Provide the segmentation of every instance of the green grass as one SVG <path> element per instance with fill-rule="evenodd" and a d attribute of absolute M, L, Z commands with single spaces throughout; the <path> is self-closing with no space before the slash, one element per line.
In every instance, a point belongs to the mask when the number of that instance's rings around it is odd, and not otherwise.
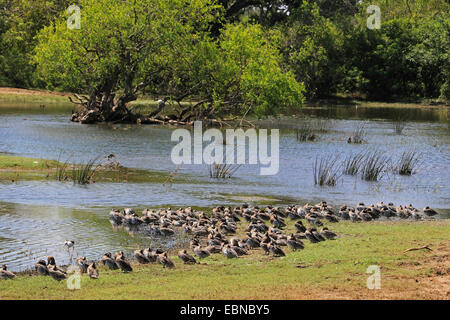
<path fill-rule="evenodd" d="M 77 171 L 82 171 L 87 166 L 61 163 L 55 160 L 38 159 L 5 155 L 0 155 L 0 181 L 41 180 L 67 180 L 61 177 L 61 168 L 65 167 L 65 171 L 64 175 L 69 178 L 73 168 Z M 119 166 L 114 168 L 104 167 L 100 167 L 96 169 L 92 177 L 92 182 L 122 182 L 145 183 L 167 183 L 170 177 L 170 173 L 164 172 L 146 170 L 129 168 Z M 172 179 L 174 183 L 181 183 L 190 181 L 186 175 L 179 173 L 176 177 Z"/>
<path fill-rule="evenodd" d="M 62 165 L 58 161 L 52 160 L 41 159 L 21 157 L 5 155 L 0 155 L 0 169 L 19 169 L 28 170 L 26 169 L 35 170 L 39 170 L 51 168 L 55 168 L 59 165 Z"/>
<path fill-rule="evenodd" d="M 81 290 L 72 291 L 66 288 L 66 282 L 59 283 L 48 277 L 22 275 L 13 280 L 0 281 L 0 299 L 277 299 L 342 298 L 419 298 L 428 297 L 423 285 L 413 279 L 428 279 L 435 274 L 435 266 L 428 264 L 428 260 L 439 254 L 443 247 L 448 249 L 450 225 L 448 220 L 442 221 L 412 222 L 337 223 L 328 226 L 341 235 L 337 240 L 316 244 L 307 243 L 304 250 L 293 252 L 286 248 L 287 257 L 273 258 L 262 255 L 260 250 L 254 251 L 248 257 L 228 260 L 222 255 L 215 255 L 203 260 L 201 265 L 186 266 L 176 257 L 172 257 L 176 265 L 174 270 L 164 269 L 159 265 L 135 266 L 135 271 L 129 274 L 101 269 L 99 281 L 90 280 L 85 274 L 82 278 Z M 381 280 L 382 290 L 367 290 L 366 285 L 367 276 L 366 271 L 369 265 L 379 265 L 381 269 Z M 434 252 L 414 251 L 404 254 L 404 249 L 430 244 Z M 289 223 L 288 231 L 292 230 L 292 223 Z"/>

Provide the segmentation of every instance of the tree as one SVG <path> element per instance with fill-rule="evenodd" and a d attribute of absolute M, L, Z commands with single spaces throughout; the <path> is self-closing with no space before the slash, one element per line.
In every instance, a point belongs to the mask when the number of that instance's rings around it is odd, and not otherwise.
<path fill-rule="evenodd" d="M 136 99 L 139 92 L 143 90 L 169 96 L 176 104 L 177 112 L 168 118 L 184 122 L 197 118 L 216 117 L 222 114 L 238 114 L 250 112 L 260 115 L 274 112 L 275 107 L 301 106 L 303 90 L 288 71 L 282 70 L 280 64 L 281 58 L 275 42 L 271 43 L 260 26 L 228 26 L 219 39 L 211 39 L 209 32 L 210 25 L 222 17 L 222 8 L 213 4 L 210 0 L 194 0 L 187 5 L 185 1 L 145 0 L 124 1 L 120 0 L 82 0 L 81 30 L 70 30 L 66 28 L 66 18 L 63 14 L 55 24 L 43 29 L 38 38 L 39 42 L 35 50 L 35 59 L 39 76 L 50 87 L 59 87 L 66 90 L 88 92 L 88 95 L 78 96 L 72 101 L 82 106 L 82 111 L 73 116 L 73 120 L 88 123 L 103 121 L 155 121 L 133 114 L 128 108 L 128 103 Z M 182 109 L 180 101 L 188 98 L 194 98 L 200 101 L 194 108 Z"/>
<path fill-rule="evenodd" d="M 36 43 L 34 38 L 39 31 L 56 17 L 58 13 L 65 9 L 68 6 L 69 0 L 53 0 L 49 1 L 33 0 L 0 0 L 0 84 L 21 87 L 30 87 L 38 84 L 34 82 L 34 68 L 30 61 L 33 49 Z"/>

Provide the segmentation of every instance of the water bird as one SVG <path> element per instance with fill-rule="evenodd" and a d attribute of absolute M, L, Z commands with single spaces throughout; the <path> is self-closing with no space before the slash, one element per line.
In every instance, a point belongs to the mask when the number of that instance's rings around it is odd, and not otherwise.
<path fill-rule="evenodd" d="M 120 254 L 115 257 L 115 261 L 117 265 L 124 273 L 131 272 L 133 271 L 133 269 L 128 261 L 125 260 L 125 258 L 123 254 Z"/>
<path fill-rule="evenodd" d="M 237 258 L 238 256 L 238 255 L 234 249 L 228 244 L 227 245 L 223 247 L 222 251 L 225 256 L 230 259 L 233 258 Z"/>
<path fill-rule="evenodd" d="M 51 268 L 55 271 L 60 272 L 64 274 L 66 274 L 66 272 L 65 270 L 61 268 L 56 265 L 55 258 L 52 256 L 48 256 L 47 259 L 47 266 L 50 272 L 50 268 Z"/>
<path fill-rule="evenodd" d="M 87 259 L 86 261 L 86 257 L 82 257 L 80 258 L 76 258 L 76 264 L 80 269 L 81 273 L 86 273 L 88 269 L 89 265 Z"/>
<path fill-rule="evenodd" d="M 144 250 L 142 249 L 140 250 L 138 250 L 134 251 L 134 256 L 138 263 L 142 264 L 146 264 L 150 262 L 144 253 Z"/>
<path fill-rule="evenodd" d="M 198 246 L 193 249 L 194 254 L 200 258 L 200 259 L 205 258 L 211 255 L 211 254 L 208 250 L 204 249 L 203 249 L 199 246 Z"/>
<path fill-rule="evenodd" d="M 186 264 L 196 264 L 197 262 L 194 257 L 187 252 L 187 250 L 182 250 L 178 252 L 178 257 Z"/>
<path fill-rule="evenodd" d="M 66 279 L 66 274 L 60 270 L 57 266 L 52 264 L 53 265 L 49 265 L 48 268 L 49 274 L 54 280 L 59 281 Z"/>
<path fill-rule="evenodd" d="M 158 262 L 163 265 L 164 268 L 168 267 L 169 268 L 174 268 L 175 266 L 174 262 L 168 257 L 167 252 L 161 253 L 163 254 L 158 255 Z"/>
<path fill-rule="evenodd" d="M 92 279 L 98 279 L 99 277 L 99 273 L 95 262 L 92 263 L 92 264 L 88 266 L 87 270 L 88 276 Z"/>
<path fill-rule="evenodd" d="M 302 221 L 298 220 L 300 221 L 297 221 L 294 225 L 295 229 L 299 232 L 304 232 L 306 231 L 306 227 L 303 225 Z"/>
<path fill-rule="evenodd" d="M 50 274 L 49 273 L 48 268 L 46 263 L 45 260 L 40 260 L 35 263 L 35 270 L 40 274 L 45 276 Z"/>
<path fill-rule="evenodd" d="M 294 251 L 298 250 L 299 249 L 304 249 L 304 243 L 300 240 L 299 240 L 292 234 L 288 237 L 287 242 L 288 246 Z"/>
<path fill-rule="evenodd" d="M 279 247 L 271 242 L 268 246 L 269 251 L 276 256 L 285 256 L 285 254 L 283 250 Z"/>
<path fill-rule="evenodd" d="M 428 206 L 426 206 L 423 210 L 424 213 L 428 216 L 433 216 L 438 214 L 438 212 L 432 209 Z"/>
<path fill-rule="evenodd" d="M 4 264 L 3 264 L 1 269 L 0 270 L 0 279 L 13 279 L 15 278 L 15 274 L 12 272 L 7 270 L 7 266 Z"/>
<path fill-rule="evenodd" d="M 337 234 L 331 231 L 326 227 L 325 227 L 321 230 L 320 234 L 325 238 L 330 240 L 334 240 L 337 236 Z"/>
<path fill-rule="evenodd" d="M 103 265 L 107 266 L 110 270 L 115 270 L 119 269 L 119 267 L 116 263 L 116 261 L 112 258 L 112 254 L 108 252 L 103 255 L 101 260 L 103 264 Z"/>

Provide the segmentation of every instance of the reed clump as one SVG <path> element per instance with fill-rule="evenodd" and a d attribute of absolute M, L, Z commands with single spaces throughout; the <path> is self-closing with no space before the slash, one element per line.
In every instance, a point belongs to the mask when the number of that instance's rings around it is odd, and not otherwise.
<path fill-rule="evenodd" d="M 390 159 L 382 153 L 376 150 L 371 152 L 367 152 L 362 163 L 361 168 L 361 176 L 363 180 L 370 181 L 378 181 L 389 166 Z"/>
<path fill-rule="evenodd" d="M 230 164 L 213 164 L 209 166 L 209 172 L 210 178 L 219 179 L 227 179 L 233 177 L 233 176 L 241 166 L 242 165 Z"/>
<path fill-rule="evenodd" d="M 101 164 L 97 164 L 99 158 L 98 157 L 91 160 L 90 160 L 85 164 L 80 165 L 72 168 L 72 179 L 74 184 L 78 184 L 82 185 L 91 183 L 96 172 L 101 166 Z"/>
<path fill-rule="evenodd" d="M 422 154 L 420 154 L 414 150 L 409 150 L 411 151 L 407 151 L 403 152 L 401 157 L 394 169 L 395 172 L 401 175 L 412 175 L 414 172 L 414 168 L 416 168 L 419 162 L 421 155 Z"/>
<path fill-rule="evenodd" d="M 318 156 L 314 162 L 313 169 L 314 181 L 315 185 L 326 186 L 336 186 L 337 182 L 339 178 L 339 169 L 337 164 L 338 160 L 338 157 L 326 156 L 328 157 L 323 157 L 319 159 Z"/>
<path fill-rule="evenodd" d="M 365 158 L 365 154 L 366 153 L 362 152 L 361 153 L 353 154 L 350 155 L 345 158 L 342 164 L 343 168 L 343 173 L 347 175 L 357 175 L 359 172 Z"/>

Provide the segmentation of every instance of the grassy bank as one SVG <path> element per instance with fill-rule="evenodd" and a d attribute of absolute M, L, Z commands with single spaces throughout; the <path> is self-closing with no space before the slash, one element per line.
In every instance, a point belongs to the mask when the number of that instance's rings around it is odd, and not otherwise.
<path fill-rule="evenodd" d="M 72 108 L 75 106 L 69 100 L 70 93 L 53 92 L 41 90 L 34 90 L 0 87 L 0 108 L 13 105 L 18 106 L 28 104 L 27 108 L 33 108 L 37 109 L 47 107 L 51 107 L 52 103 Z M 305 106 L 313 107 L 318 106 L 343 105 L 355 105 L 367 107 L 423 108 L 438 108 L 448 106 L 449 103 L 427 100 L 412 102 L 400 102 L 396 101 L 388 102 L 368 101 L 361 99 L 357 99 L 341 96 L 337 96 L 333 98 L 306 101 Z M 151 97 L 141 96 L 137 100 L 130 103 L 130 107 L 135 111 L 144 113 L 153 110 L 157 105 L 157 101 Z M 186 106 L 193 103 L 191 102 L 183 102 L 182 105 Z"/>
<path fill-rule="evenodd" d="M 81 290 L 72 291 L 67 289 L 65 281 L 59 283 L 48 277 L 21 275 L 14 280 L 0 281 L 0 299 L 333 299 L 337 298 L 352 299 L 382 299 L 386 298 L 401 299 L 449 299 L 450 261 L 450 241 L 448 237 L 450 230 L 450 220 L 419 222 L 384 222 L 362 223 L 343 222 L 329 226 L 341 235 L 337 240 L 314 244 L 307 243 L 305 249 L 296 252 L 286 249 L 287 257 L 275 258 L 263 255 L 260 250 L 254 251 L 248 256 L 228 261 L 223 255 L 217 254 L 203 260 L 201 264 L 189 266 L 183 265 L 177 257 L 172 256 L 177 268 L 172 270 L 164 269 L 159 265 L 135 266 L 135 271 L 129 274 L 123 274 L 117 271 L 107 271 L 101 267 L 99 280 L 90 280 L 86 275 L 82 276 Z M 369 265 L 378 265 L 381 269 L 381 290 L 369 290 L 366 285 L 368 276 L 365 271 Z M 419 250 L 403 253 L 407 248 L 429 245 L 434 251 Z M 292 222 L 287 229 L 292 230 Z"/>
<path fill-rule="evenodd" d="M 58 179 L 58 173 L 65 164 L 54 160 L 38 159 L 14 156 L 0 153 L 0 181 L 9 181 L 14 182 L 22 180 L 54 180 Z M 154 171 L 128 168 L 120 166 L 115 166 L 99 165 L 98 167 L 94 166 L 96 170 L 93 174 L 93 182 L 130 182 L 139 183 L 143 182 L 152 183 L 170 183 L 172 178 L 169 173 Z M 73 169 L 82 169 L 84 165 L 68 164 L 65 170 L 66 181 L 70 181 Z M 176 178 L 178 183 L 183 181 L 180 173 Z"/>

